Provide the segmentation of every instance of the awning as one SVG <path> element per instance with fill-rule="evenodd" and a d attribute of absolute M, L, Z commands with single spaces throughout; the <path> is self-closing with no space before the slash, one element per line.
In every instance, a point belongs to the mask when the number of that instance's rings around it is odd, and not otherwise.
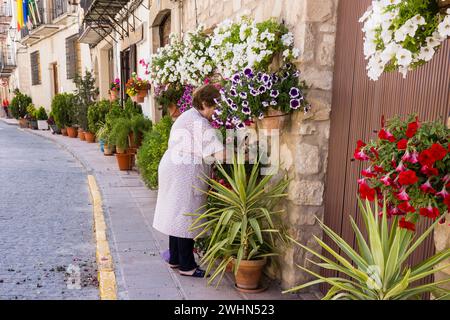
<path fill-rule="evenodd" d="M 86 10 L 83 22 L 83 27 L 80 31 L 80 42 L 87 43 L 95 46 L 103 39 L 110 38 L 114 41 L 116 41 L 112 34 L 113 32 L 117 32 L 120 38 L 123 39 L 129 36 L 130 32 L 134 32 L 136 27 L 136 22 L 142 22 L 135 16 L 134 12 L 143 2 L 143 0 L 94 0 L 90 1 L 88 0 L 81 4 Z"/>

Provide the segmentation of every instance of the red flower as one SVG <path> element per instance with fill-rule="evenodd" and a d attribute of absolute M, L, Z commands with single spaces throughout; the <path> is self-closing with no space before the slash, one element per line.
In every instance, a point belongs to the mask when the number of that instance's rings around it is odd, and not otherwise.
<path fill-rule="evenodd" d="M 449 198 L 449 196 L 450 196 L 445 187 L 440 192 L 435 195 L 444 199 Z"/>
<path fill-rule="evenodd" d="M 390 142 L 394 142 L 396 140 L 394 136 L 388 131 L 383 128 L 384 129 L 381 129 L 378 135 L 379 139 L 384 140 L 388 140 Z"/>
<path fill-rule="evenodd" d="M 408 201 L 407 201 L 400 203 L 398 206 L 398 208 L 402 211 L 406 213 L 415 213 L 416 211 L 416 209 L 412 206 L 411 205 Z"/>
<path fill-rule="evenodd" d="M 370 150 L 375 156 L 378 161 L 379 158 L 379 152 L 373 147 L 371 147 Z"/>
<path fill-rule="evenodd" d="M 420 215 L 426 217 L 430 218 L 431 219 L 437 219 L 440 215 L 439 209 L 438 208 L 434 208 L 430 206 L 426 208 L 421 208 L 420 211 Z"/>
<path fill-rule="evenodd" d="M 376 172 L 375 174 L 371 167 L 367 169 L 361 171 L 361 175 L 368 178 L 372 178 L 377 177 L 377 176 Z"/>
<path fill-rule="evenodd" d="M 415 224 L 411 222 L 407 221 L 406 220 L 404 216 L 399 222 L 399 227 L 403 229 L 406 229 L 413 232 L 415 231 Z"/>
<path fill-rule="evenodd" d="M 401 172 L 399 175 L 398 182 L 402 185 L 412 185 L 418 182 L 418 178 L 415 172 L 411 170 L 406 170 L 408 171 Z"/>
<path fill-rule="evenodd" d="M 428 149 L 426 150 L 425 150 L 419 154 L 419 163 L 424 166 L 433 167 L 434 164 L 436 160 L 435 160 L 434 156 L 430 150 Z"/>
<path fill-rule="evenodd" d="M 366 146 L 366 145 L 363 141 L 359 140 L 357 142 L 357 147 L 354 153 L 354 157 L 356 160 L 365 161 L 369 160 L 370 159 L 362 150 L 362 148 Z"/>
<path fill-rule="evenodd" d="M 443 159 L 447 154 L 447 149 L 444 148 L 441 144 L 437 143 L 436 143 L 432 145 L 430 149 L 429 149 L 435 161 L 439 161 Z"/>
<path fill-rule="evenodd" d="M 399 141 L 398 140 L 397 147 L 400 150 L 406 150 L 408 142 L 408 140 L 407 139 L 403 139 Z"/>
<path fill-rule="evenodd" d="M 433 176 L 437 176 L 439 173 L 437 169 L 435 168 L 430 167 L 426 165 L 421 168 L 421 172 L 429 177 Z"/>
<path fill-rule="evenodd" d="M 408 127 L 406 132 L 406 136 L 409 138 L 410 138 L 414 137 L 418 130 L 420 126 L 418 119 L 417 117 L 416 120 L 417 121 L 408 124 Z"/>
<path fill-rule="evenodd" d="M 374 171 L 378 173 L 385 173 L 385 171 L 383 167 L 378 165 L 375 165 L 374 167 Z"/>
<path fill-rule="evenodd" d="M 427 182 L 421 185 L 420 190 L 425 193 L 434 194 L 436 193 L 436 191 L 432 186 L 430 180 L 427 181 Z"/>
<path fill-rule="evenodd" d="M 386 175 L 379 180 L 386 186 L 391 186 L 392 182 L 392 179 L 388 176 L 390 175 Z"/>
<path fill-rule="evenodd" d="M 366 199 L 370 201 L 374 201 L 375 200 L 376 190 L 369 187 L 369 186 L 365 180 L 362 180 L 360 184 L 359 189 L 360 196 L 362 199 Z"/>
<path fill-rule="evenodd" d="M 407 162 L 414 164 L 418 163 L 419 162 L 418 157 L 418 153 L 414 152 L 412 154 L 408 151 L 407 151 L 402 158 L 402 161 Z"/>

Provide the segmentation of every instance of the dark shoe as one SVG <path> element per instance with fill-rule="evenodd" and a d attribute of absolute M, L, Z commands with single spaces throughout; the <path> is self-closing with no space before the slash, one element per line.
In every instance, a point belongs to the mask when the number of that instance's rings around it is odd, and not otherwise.
<path fill-rule="evenodd" d="M 181 266 L 180 265 L 176 265 L 168 264 L 168 266 L 172 269 L 177 269 Z"/>
<path fill-rule="evenodd" d="M 179 272 L 182 276 L 198 278 L 204 278 L 206 273 L 204 270 L 197 268 L 194 272 L 193 274 L 189 274 L 182 271 Z"/>

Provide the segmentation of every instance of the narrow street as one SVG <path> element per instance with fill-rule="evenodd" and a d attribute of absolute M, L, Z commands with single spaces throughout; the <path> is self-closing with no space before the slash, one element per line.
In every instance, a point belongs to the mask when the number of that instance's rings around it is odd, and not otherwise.
<path fill-rule="evenodd" d="M 28 133 L 18 130 L 17 126 L 8 126 L 0 121 L 0 299 L 98 299 L 98 293 L 95 262 L 95 249 L 92 225 L 92 209 L 87 182 L 87 176 L 83 168 L 71 155 L 52 143 Z"/>

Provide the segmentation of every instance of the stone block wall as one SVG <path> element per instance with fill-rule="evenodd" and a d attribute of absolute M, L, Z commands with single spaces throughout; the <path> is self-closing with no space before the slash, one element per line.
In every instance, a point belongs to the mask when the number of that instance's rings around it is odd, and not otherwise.
<path fill-rule="evenodd" d="M 334 59 L 338 0 L 197 0 L 197 7 L 194 0 L 184 0 L 182 4 L 182 31 L 195 30 L 197 22 L 205 24 L 207 29 L 228 18 L 235 20 L 242 16 L 249 16 L 259 21 L 274 17 L 284 22 L 294 34 L 296 46 L 301 50 L 301 58 L 296 62 L 302 73 L 302 79 L 306 80 L 310 87 L 308 98 L 312 106 L 312 112 L 306 115 L 299 113 L 295 114 L 281 136 L 281 150 L 282 168 L 288 171 L 289 175 L 293 180 L 289 188 L 289 198 L 284 204 L 287 213 L 285 219 L 291 235 L 303 244 L 318 249 L 314 242 L 313 235 L 321 237 L 321 231 L 314 217 L 323 219 L 324 211 L 324 185 L 327 166 Z M 308 264 L 306 259 L 310 257 L 294 245 L 283 253 L 279 275 L 284 289 L 312 279 L 295 266 Z"/>

